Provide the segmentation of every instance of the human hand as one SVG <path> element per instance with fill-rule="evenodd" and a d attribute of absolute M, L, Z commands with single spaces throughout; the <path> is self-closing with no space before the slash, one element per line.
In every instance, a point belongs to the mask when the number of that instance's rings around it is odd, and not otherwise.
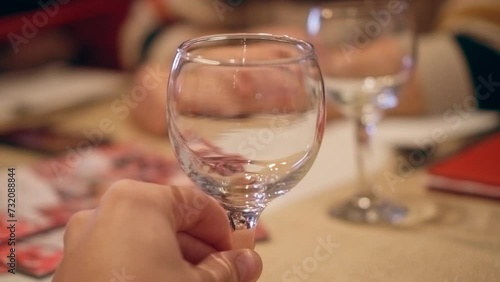
<path fill-rule="evenodd" d="M 301 56 L 285 46 L 264 48 L 259 45 L 249 45 L 245 47 L 240 46 L 219 48 L 205 52 L 200 55 L 208 60 L 224 62 L 231 58 L 236 62 L 234 67 L 217 68 L 201 65 L 193 65 L 191 69 L 180 74 L 178 83 L 184 87 L 177 89 L 179 94 L 174 99 L 178 111 L 182 113 L 192 113 L 211 116 L 220 116 L 229 117 L 274 112 L 289 113 L 306 110 L 311 104 L 305 91 L 306 77 L 299 67 L 292 64 L 283 64 L 272 67 L 268 66 L 238 67 L 238 62 L 262 62 L 293 58 Z M 196 53 L 190 55 L 196 57 Z"/>
<path fill-rule="evenodd" d="M 183 95 L 177 95 L 176 105 L 179 112 L 189 114 L 202 114 L 227 117 L 261 113 L 302 111 L 311 105 L 303 84 L 307 81 L 299 67 L 289 64 L 272 68 L 263 66 L 259 72 L 249 71 L 245 68 L 231 67 L 215 69 L 193 64 L 192 71 L 181 73 L 182 89 Z M 133 117 L 140 127 L 157 134 L 165 133 L 166 129 L 165 115 L 166 93 L 167 84 L 166 80 L 148 91 L 144 99 L 132 111 Z M 248 46 L 244 55 L 242 47 L 217 48 L 203 54 L 203 58 L 218 60 L 230 58 L 243 58 L 243 54 L 246 60 L 269 60 L 289 58 L 298 54 L 291 54 L 293 48 L 263 48 L 259 46 Z M 150 65 L 145 67 L 138 72 L 136 84 L 140 85 L 140 82 L 147 78 L 147 69 L 156 69 Z M 162 69 L 166 71 L 167 67 L 163 65 Z"/>
<path fill-rule="evenodd" d="M 231 232 L 225 212 L 216 202 L 198 190 L 191 188 L 178 188 L 125 180 L 113 184 L 101 200 L 99 207 L 95 210 L 81 212 L 75 215 L 68 224 L 64 239 L 65 243 L 64 258 L 52 282 L 73 281 L 114 281 L 117 275 L 128 277 L 134 282 L 175 281 L 256 281 L 262 270 L 262 263 L 259 256 L 251 250 L 231 250 Z"/>

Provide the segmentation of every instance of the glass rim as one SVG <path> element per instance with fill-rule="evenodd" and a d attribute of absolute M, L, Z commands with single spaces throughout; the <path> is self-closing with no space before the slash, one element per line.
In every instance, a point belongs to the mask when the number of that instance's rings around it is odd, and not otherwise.
<path fill-rule="evenodd" d="M 179 56 L 186 61 L 205 65 L 224 66 L 260 66 L 281 65 L 292 64 L 316 57 L 314 45 L 305 40 L 295 38 L 284 34 L 256 33 L 224 33 L 222 34 L 216 34 L 198 37 L 183 42 L 177 49 L 177 56 Z M 225 40 L 241 40 L 243 39 L 247 39 L 255 41 L 270 42 L 276 42 L 288 44 L 291 46 L 295 46 L 298 51 L 298 54 L 285 58 L 250 60 L 246 61 L 226 60 L 215 59 L 207 57 L 196 57 L 192 56 L 189 50 L 197 46 L 202 47 L 207 43 L 212 42 L 221 42 Z"/>

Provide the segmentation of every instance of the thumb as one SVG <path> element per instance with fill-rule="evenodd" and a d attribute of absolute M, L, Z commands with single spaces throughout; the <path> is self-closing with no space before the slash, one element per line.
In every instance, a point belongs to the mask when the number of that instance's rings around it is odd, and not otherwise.
<path fill-rule="evenodd" d="M 198 272 L 197 270 L 198 281 L 229 282 L 250 282 L 257 281 L 261 274 L 262 270 L 262 261 L 259 255 L 254 251 L 247 249 L 241 249 L 239 250 L 235 250 L 217 253 L 211 255 L 197 265 Z"/>

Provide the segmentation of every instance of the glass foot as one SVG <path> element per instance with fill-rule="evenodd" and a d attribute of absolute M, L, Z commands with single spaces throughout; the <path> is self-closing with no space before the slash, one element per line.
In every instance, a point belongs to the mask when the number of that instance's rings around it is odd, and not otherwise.
<path fill-rule="evenodd" d="M 375 197 L 360 196 L 356 196 L 349 201 L 333 208 L 329 212 L 331 216 L 341 219 L 345 221 L 367 224 L 409 225 L 414 225 L 433 218 L 436 213 L 435 207 L 432 205 L 423 203 L 418 205 L 402 204 L 388 200 Z"/>

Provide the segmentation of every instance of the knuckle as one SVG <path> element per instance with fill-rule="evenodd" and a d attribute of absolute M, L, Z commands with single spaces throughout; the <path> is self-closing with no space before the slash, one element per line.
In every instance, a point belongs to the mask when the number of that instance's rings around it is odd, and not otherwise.
<path fill-rule="evenodd" d="M 167 190 L 164 186 L 150 183 L 146 183 L 132 180 L 124 179 L 125 180 L 120 180 L 111 185 L 106 193 L 102 198 L 100 204 L 101 208 L 121 206 L 124 205 L 128 207 L 132 206 L 137 207 L 152 207 L 161 206 L 167 197 L 164 196 L 162 191 Z"/>
<path fill-rule="evenodd" d="M 68 222 L 67 225 L 66 229 L 73 229 L 79 227 L 85 223 L 88 219 L 92 211 L 88 210 L 84 211 L 80 211 L 71 216 L 71 217 Z"/>
<path fill-rule="evenodd" d="M 93 211 L 91 210 L 87 210 L 85 211 L 81 211 L 74 214 L 69 220 L 66 226 L 64 234 L 64 242 L 68 242 L 76 233 L 77 236 L 79 232 L 82 228 L 87 222 Z"/>
<path fill-rule="evenodd" d="M 128 179 L 122 179 L 113 183 L 109 188 L 110 191 L 118 191 L 121 193 L 128 191 L 137 186 L 141 183 L 139 182 L 134 180 Z"/>
<path fill-rule="evenodd" d="M 141 193 L 139 193 L 137 188 L 141 183 L 136 181 L 127 179 L 123 179 L 116 182 L 111 185 L 108 189 L 101 201 L 102 202 L 109 202 L 116 203 L 121 202 L 125 200 L 132 199 L 139 197 Z"/>

